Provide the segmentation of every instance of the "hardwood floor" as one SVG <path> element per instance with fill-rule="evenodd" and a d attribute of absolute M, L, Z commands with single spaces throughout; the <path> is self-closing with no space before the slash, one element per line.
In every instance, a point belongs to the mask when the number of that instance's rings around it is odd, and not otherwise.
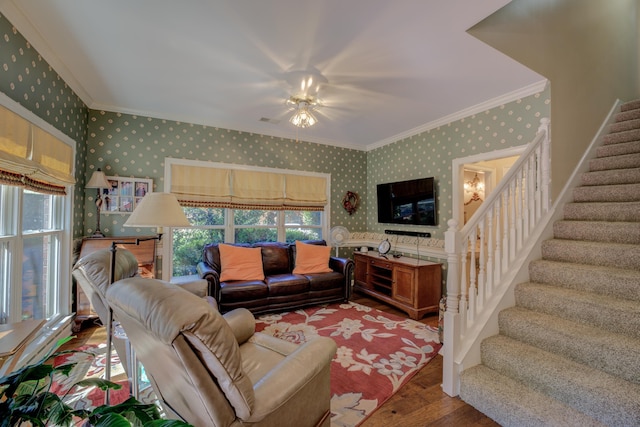
<path fill-rule="evenodd" d="M 497 426 L 499 425 L 457 397 L 453 398 L 449 396 L 441 390 L 443 356 L 438 355 L 415 375 L 410 381 L 360 425 L 360 427 L 397 427 L 456 426 L 472 427 L 477 426 Z M 64 348 L 75 348 L 84 344 L 106 342 L 105 327 L 92 326 L 84 329 L 78 333 L 76 338 L 68 343 Z M 358 293 L 354 293 L 351 301 L 404 317 L 408 317 L 405 313 L 385 304 Z M 437 314 L 425 316 L 420 322 L 437 328 L 438 318 Z"/>

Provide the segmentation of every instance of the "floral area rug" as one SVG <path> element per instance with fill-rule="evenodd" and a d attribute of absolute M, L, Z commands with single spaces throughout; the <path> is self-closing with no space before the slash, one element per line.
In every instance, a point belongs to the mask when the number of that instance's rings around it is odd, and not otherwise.
<path fill-rule="evenodd" d="M 355 427 L 361 423 L 396 392 L 437 354 L 441 347 L 437 329 L 412 320 L 393 315 L 355 303 L 311 307 L 295 311 L 261 316 L 256 319 L 256 330 L 296 343 L 301 343 L 316 335 L 330 337 L 337 343 L 338 349 L 331 368 L 331 423 L 332 427 Z M 78 363 L 67 377 L 60 375 L 54 377 L 51 391 L 62 396 L 67 403 L 76 408 L 96 407 L 104 403 L 104 392 L 94 387 L 71 387 L 75 382 L 88 377 L 103 377 L 106 358 L 106 344 L 79 346 L 79 352 L 58 356 L 53 362 L 58 365 L 74 362 Z M 129 386 L 117 354 L 113 349 L 112 356 L 112 379 L 123 386 L 118 390 L 111 390 L 110 399 L 111 404 L 121 403 L 129 397 Z M 139 400 L 148 403 L 156 402 L 151 386 L 142 383 Z"/>
<path fill-rule="evenodd" d="M 265 315 L 256 319 L 256 330 L 296 343 L 301 343 L 316 335 L 330 337 L 336 342 L 338 349 L 331 368 L 331 394 L 332 427 L 353 427 L 361 423 L 386 401 L 437 354 L 441 347 L 437 329 L 412 320 L 385 313 L 375 309 L 354 303 L 313 307 L 285 313 Z"/>
<path fill-rule="evenodd" d="M 75 383 L 85 378 L 104 378 L 106 362 L 106 344 L 87 345 L 76 348 L 76 352 L 57 356 L 52 363 L 56 366 L 72 363 L 76 364 L 67 377 L 61 374 L 55 374 L 52 383 L 51 392 L 63 397 L 64 402 L 77 409 L 87 409 L 96 407 L 105 403 L 105 392 L 96 387 L 82 386 L 74 386 Z M 121 385 L 119 390 L 110 390 L 110 404 L 116 404 L 123 402 L 129 398 L 130 394 L 129 382 L 126 377 L 120 360 L 114 348 L 111 359 L 111 375 L 112 381 Z M 139 400 L 149 403 L 156 401 L 151 388 L 146 387 L 139 393 Z"/>

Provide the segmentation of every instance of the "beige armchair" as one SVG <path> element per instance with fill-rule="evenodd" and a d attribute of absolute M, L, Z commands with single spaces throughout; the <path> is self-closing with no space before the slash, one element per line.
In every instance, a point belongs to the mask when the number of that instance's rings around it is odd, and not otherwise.
<path fill-rule="evenodd" d="M 319 337 L 299 346 L 255 331 L 255 319 L 247 309 L 236 309 L 223 316 L 207 302 L 172 284 L 155 279 L 129 278 L 114 283 L 107 291 L 107 299 L 130 340 L 163 406 L 171 418 L 180 418 L 197 427 L 256 426 L 330 426 L 330 363 L 336 351 L 336 343 L 329 338 Z"/>
<path fill-rule="evenodd" d="M 105 294 L 110 284 L 111 249 L 102 249 L 91 253 L 79 259 L 73 267 L 72 274 L 77 283 L 83 290 L 103 325 L 108 323 L 108 307 Z M 138 261 L 131 251 L 119 247 L 116 253 L 114 276 L 114 281 L 138 276 Z M 132 368 L 126 341 L 121 334 L 116 333 L 113 339 L 113 345 L 127 374 L 131 376 Z M 207 297 L 207 284 L 203 281 L 184 283 L 183 287 L 190 292 L 201 297 Z"/>

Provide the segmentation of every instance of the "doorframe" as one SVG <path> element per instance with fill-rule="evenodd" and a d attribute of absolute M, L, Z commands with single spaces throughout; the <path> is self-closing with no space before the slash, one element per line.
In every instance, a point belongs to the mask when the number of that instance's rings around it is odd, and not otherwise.
<path fill-rule="evenodd" d="M 495 178 L 495 170 L 489 168 L 478 166 L 472 164 L 482 161 L 487 161 L 521 155 L 527 147 L 527 143 L 525 145 L 508 148 L 506 149 L 493 151 L 485 153 L 481 153 L 466 157 L 454 159 L 452 162 L 452 218 L 458 221 L 458 230 L 464 225 L 464 169 L 471 171 L 477 170 L 485 173 L 485 198 L 496 185 Z"/>

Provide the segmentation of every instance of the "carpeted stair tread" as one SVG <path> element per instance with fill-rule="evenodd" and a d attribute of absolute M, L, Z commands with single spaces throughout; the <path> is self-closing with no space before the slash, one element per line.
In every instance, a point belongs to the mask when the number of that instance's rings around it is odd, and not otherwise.
<path fill-rule="evenodd" d="M 631 301 L 604 295 L 595 294 L 588 292 L 539 283 L 526 282 L 516 285 L 515 290 L 516 305 L 527 309 L 561 317 L 565 319 L 601 328 L 605 330 L 617 333 L 626 334 L 636 339 L 640 339 L 640 304 L 636 301 Z"/>
<path fill-rule="evenodd" d="M 640 202 L 617 202 L 613 203 L 597 202 L 580 202 L 576 203 L 568 203 L 564 205 L 563 210 L 564 218 L 568 220 L 582 220 L 605 221 L 627 221 L 631 222 L 636 221 L 640 221 Z"/>
<path fill-rule="evenodd" d="M 460 397 L 466 402 L 472 405 L 502 426 L 509 427 L 555 427 L 559 426 L 576 427 L 600 427 L 604 425 L 570 407 L 550 398 L 542 393 L 533 390 L 516 381 L 482 365 L 478 365 L 464 371 L 461 376 Z"/>
<path fill-rule="evenodd" d="M 553 226 L 554 233 L 554 237 L 558 239 L 566 239 L 587 241 L 608 242 L 630 244 L 640 244 L 640 222 L 620 222 L 560 220 L 555 222 Z"/>
<path fill-rule="evenodd" d="M 601 185 L 625 183 L 630 182 L 638 182 L 638 177 L 637 172 L 640 167 L 640 153 L 635 153 L 631 154 L 624 154 L 619 156 L 605 157 L 601 157 L 594 159 L 589 162 L 590 172 L 583 173 L 583 185 Z M 602 175 L 606 176 L 608 174 L 617 176 L 611 181 L 603 180 L 588 184 L 594 179 L 589 176 L 591 175 L 597 176 Z M 630 175 L 625 179 L 623 175 Z M 588 183 L 585 184 L 585 175 Z"/>
<path fill-rule="evenodd" d="M 640 183 L 640 156 L 638 154 L 637 159 L 639 167 L 635 167 L 623 169 L 617 169 L 593 171 L 584 173 L 581 176 L 581 185 L 585 186 L 606 185 L 627 184 Z"/>
<path fill-rule="evenodd" d="M 613 133 L 622 132 L 634 129 L 640 129 L 640 119 L 636 119 L 634 120 L 629 120 L 621 122 L 614 123 L 609 126 L 609 133 Z"/>
<path fill-rule="evenodd" d="M 634 142 L 621 143 L 601 146 L 596 149 L 596 158 L 609 157 L 621 155 L 631 154 L 640 152 L 640 141 L 632 141 Z"/>
<path fill-rule="evenodd" d="M 573 202 L 609 202 L 640 201 L 640 183 L 636 183 L 634 184 L 602 185 L 597 186 L 579 187 L 574 188 L 573 193 Z"/>
<path fill-rule="evenodd" d="M 529 264 L 529 275 L 532 282 L 540 283 L 604 295 L 616 298 L 624 298 L 640 302 L 640 271 L 627 269 L 560 262 L 540 259 L 533 261 Z"/>
<path fill-rule="evenodd" d="M 617 156 L 603 157 L 598 157 L 589 161 L 589 166 L 590 172 L 586 172 L 584 175 L 596 174 L 594 175 L 603 174 L 606 172 L 614 173 L 619 175 L 624 174 L 634 174 L 633 170 L 640 168 L 640 153 L 631 153 L 629 154 L 622 154 Z M 605 181 L 597 184 L 611 184 Z M 639 182 L 626 180 L 623 182 Z"/>
<path fill-rule="evenodd" d="M 626 101 L 620 105 L 620 111 L 624 112 L 627 111 L 631 110 L 640 109 L 640 99 L 636 99 L 634 100 Z"/>
<path fill-rule="evenodd" d="M 623 121 L 639 119 L 640 117 L 640 109 L 633 109 L 629 110 L 626 110 L 616 114 L 614 118 L 615 122 L 623 122 Z"/>
<path fill-rule="evenodd" d="M 481 359 L 485 366 L 511 378 L 526 384 L 534 390 L 545 394 L 607 425 L 614 426 L 633 426 L 640 425 L 640 385 L 629 382 L 585 365 L 501 335 L 496 335 L 483 341 L 481 348 Z M 544 412 L 544 407 L 538 409 Z"/>
<path fill-rule="evenodd" d="M 557 316 L 533 311 L 517 306 L 499 312 L 499 324 L 500 334 L 573 360 L 591 367 L 622 378 L 633 383 L 640 384 L 640 365 L 637 361 L 640 350 L 640 340 L 623 335 L 564 319 Z"/>
<path fill-rule="evenodd" d="M 556 239 L 543 241 L 541 247 L 543 259 L 573 263 L 586 264 L 613 267 L 618 268 L 640 270 L 640 246 L 632 244 L 599 242 Z"/>
<path fill-rule="evenodd" d="M 603 140 L 603 144 L 610 144 L 628 142 L 638 140 L 640 140 L 640 129 L 632 129 L 604 135 Z"/>

